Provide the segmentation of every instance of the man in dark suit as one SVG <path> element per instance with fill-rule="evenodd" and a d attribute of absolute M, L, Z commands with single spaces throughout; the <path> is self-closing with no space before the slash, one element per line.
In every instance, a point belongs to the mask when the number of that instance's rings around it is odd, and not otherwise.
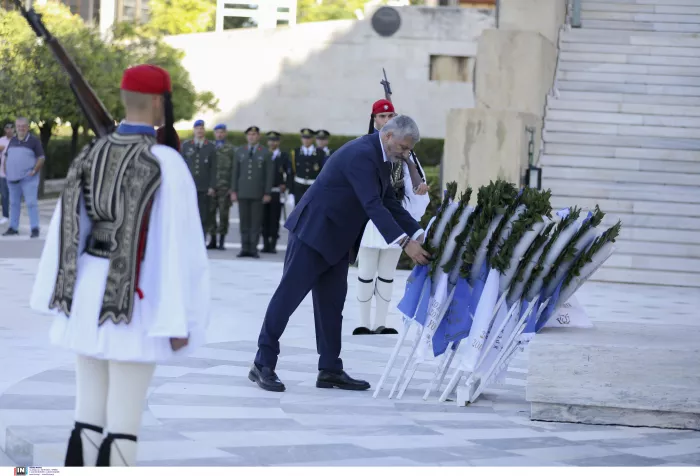
<path fill-rule="evenodd" d="M 370 387 L 369 383 L 351 378 L 344 370 L 340 357 L 341 347 L 342 314 L 347 291 L 348 264 L 354 263 L 365 226 L 370 218 L 387 242 L 398 244 L 418 264 L 427 264 L 430 257 L 417 240 L 422 241 L 424 232 L 396 198 L 390 183 L 391 163 L 408 155 L 420 137 L 416 123 L 408 116 L 400 116 L 389 122 L 380 132 L 362 137 L 347 143 L 336 151 L 284 224 L 290 232 L 281 281 L 269 304 L 258 341 L 259 348 L 248 378 L 267 391 L 284 391 L 285 387 L 274 372 L 280 350 L 279 341 L 292 314 L 311 290 L 313 298 L 317 348 L 319 355 L 317 387 L 365 390 Z"/>

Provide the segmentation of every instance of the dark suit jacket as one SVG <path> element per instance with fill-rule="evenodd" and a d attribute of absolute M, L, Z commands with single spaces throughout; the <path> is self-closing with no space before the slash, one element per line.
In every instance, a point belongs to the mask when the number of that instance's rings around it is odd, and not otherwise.
<path fill-rule="evenodd" d="M 347 143 L 333 153 L 333 160 L 329 160 L 314 183 L 296 206 L 285 224 L 286 228 L 303 242 L 320 253 L 329 264 L 336 264 L 350 251 L 350 262 L 355 262 L 357 250 L 367 222 L 370 218 L 387 242 L 391 243 L 404 233 L 412 237 L 421 227 L 395 197 L 391 183 L 389 162 L 384 162 L 378 133 L 359 138 Z"/>

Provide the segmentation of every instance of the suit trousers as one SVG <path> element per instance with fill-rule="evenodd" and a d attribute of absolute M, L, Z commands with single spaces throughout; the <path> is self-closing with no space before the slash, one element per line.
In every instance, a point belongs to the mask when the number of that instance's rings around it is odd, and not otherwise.
<path fill-rule="evenodd" d="M 262 199 L 238 199 L 242 251 L 245 253 L 253 253 L 257 251 L 262 225 L 263 215 L 263 204 Z"/>
<path fill-rule="evenodd" d="M 295 205 L 300 203 L 303 196 L 308 190 L 311 186 L 312 185 L 308 185 L 300 184 L 295 182 L 293 186 L 293 193 L 295 201 Z"/>
<path fill-rule="evenodd" d="M 280 351 L 279 341 L 288 323 L 289 319 L 309 292 L 312 292 L 317 350 L 319 357 L 318 370 L 340 371 L 344 367 L 340 358 L 343 311 L 347 291 L 348 259 L 347 255 L 336 264 L 331 265 L 315 250 L 290 233 L 285 258 L 283 274 L 279 285 L 272 297 L 268 306 L 258 341 L 259 348 L 254 361 L 260 366 L 275 369 Z"/>
<path fill-rule="evenodd" d="M 264 205 L 264 215 L 262 227 L 262 235 L 265 242 L 276 242 L 279 238 L 280 219 L 281 217 L 282 205 L 280 201 L 280 192 L 273 192 L 271 195 L 271 199 L 270 203 Z"/>
<path fill-rule="evenodd" d="M 198 189 L 197 194 L 198 208 L 200 216 L 201 224 L 205 234 L 208 230 L 209 214 L 211 197 L 208 195 L 208 191 L 199 191 Z"/>

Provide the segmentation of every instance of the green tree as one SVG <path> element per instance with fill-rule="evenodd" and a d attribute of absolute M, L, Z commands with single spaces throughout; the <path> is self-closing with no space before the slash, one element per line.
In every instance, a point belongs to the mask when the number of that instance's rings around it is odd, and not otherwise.
<path fill-rule="evenodd" d="M 299 0 L 297 3 L 297 23 L 349 19 L 356 19 L 356 10 L 363 10 L 366 0 Z"/>
<path fill-rule="evenodd" d="M 149 0 L 150 18 L 147 26 L 155 32 L 168 35 L 175 35 L 210 31 L 214 29 L 216 6 L 216 0 Z"/>

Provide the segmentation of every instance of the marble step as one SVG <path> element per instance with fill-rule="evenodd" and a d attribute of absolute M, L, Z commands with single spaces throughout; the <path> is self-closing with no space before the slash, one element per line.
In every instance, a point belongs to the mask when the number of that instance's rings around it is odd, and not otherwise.
<path fill-rule="evenodd" d="M 605 3 L 609 4 L 620 5 L 630 4 L 645 5 L 658 5 L 660 4 L 672 6 L 698 6 L 698 0 L 605 0 Z M 581 5 L 592 3 L 596 3 L 601 0 L 583 0 Z"/>
<path fill-rule="evenodd" d="M 546 117 L 548 121 L 557 121 L 580 122 L 606 124 L 633 125 L 688 128 L 700 128 L 700 117 L 690 117 L 667 115 L 657 115 L 627 114 L 614 112 L 612 113 L 593 111 L 585 111 L 554 109 L 548 107 Z"/>
<path fill-rule="evenodd" d="M 571 90 L 566 90 L 556 89 L 556 97 L 549 96 L 555 99 L 559 99 L 569 101 L 601 102 L 630 105 L 628 106 L 639 105 L 668 106 L 700 106 L 700 96 L 693 97 L 689 96 L 656 95 L 646 94 L 630 94 L 611 92 L 598 92 Z M 665 110 L 661 107 L 661 111 Z"/>
<path fill-rule="evenodd" d="M 569 207 L 575 205 L 587 210 L 593 210 L 597 205 L 605 212 L 613 216 L 632 215 L 638 215 L 652 220 L 651 216 L 666 217 L 674 221 L 689 219 L 688 226 L 692 229 L 700 229 L 697 222 L 700 218 L 700 212 L 696 203 L 687 203 L 663 202 L 663 197 L 658 197 L 656 201 L 610 199 L 592 196 L 582 196 L 572 191 L 563 192 L 554 188 L 552 199 L 552 204 L 557 209 Z M 549 184 L 553 181 L 547 178 L 544 183 Z M 671 226 L 677 229 L 679 225 Z"/>
<path fill-rule="evenodd" d="M 640 56 L 648 59 L 652 62 L 655 57 L 657 62 L 662 62 L 666 58 L 672 58 L 678 61 L 682 58 L 687 58 L 689 62 L 697 59 L 698 52 L 696 48 L 690 48 L 674 46 L 645 46 L 626 44 L 607 43 L 587 42 L 579 40 L 575 40 L 571 42 L 562 41 L 560 51 L 564 53 L 590 53 Z M 688 66 L 693 65 L 689 63 Z"/>
<path fill-rule="evenodd" d="M 620 253 L 631 255 L 640 255 L 663 256 L 700 259 L 700 245 L 696 244 L 681 244 L 661 243 L 645 241 L 636 241 L 618 240 L 616 243 L 616 251 Z"/>
<path fill-rule="evenodd" d="M 700 24 L 694 23 L 678 23 L 656 22 L 620 21 L 610 20 L 582 19 L 582 27 L 590 29 L 602 29 L 617 30 L 653 32 L 666 33 L 700 33 Z"/>
<path fill-rule="evenodd" d="M 607 263 L 604 266 L 597 270 L 592 279 L 594 281 L 603 282 L 673 286 L 695 288 L 700 286 L 700 274 L 696 273 L 688 273 L 657 271 L 651 271 L 643 269 L 634 269 L 613 267 Z"/>
<path fill-rule="evenodd" d="M 631 12 L 609 11 L 594 11 L 587 9 L 582 9 L 581 19 L 584 27 L 589 20 L 599 20 L 615 22 L 652 24 L 672 23 L 684 24 L 700 24 L 700 15 L 691 13 L 681 14 L 655 13 Z"/>
<path fill-rule="evenodd" d="M 657 228 L 635 227 L 625 227 L 624 222 L 620 234 L 620 240 L 643 241 L 649 241 L 663 243 L 690 244 L 696 244 L 700 238 L 700 232 L 674 229 L 670 230 Z"/>
<path fill-rule="evenodd" d="M 673 5 L 659 4 L 662 2 L 656 2 L 656 4 L 642 4 L 632 3 L 628 4 L 597 1 L 586 1 L 582 3 L 582 13 L 595 12 L 614 12 L 637 13 L 651 13 L 681 15 L 700 15 L 700 4 L 696 3 L 688 5 Z"/>
<path fill-rule="evenodd" d="M 547 119 L 545 122 L 545 130 L 551 132 L 562 132 L 583 133 L 607 135 L 622 136 L 641 136 L 649 138 L 664 138 L 695 139 L 700 140 L 700 129 L 673 127 L 602 124 L 579 122 L 575 122 L 552 120 Z"/>
<path fill-rule="evenodd" d="M 611 268 L 653 271 L 677 272 L 694 276 L 694 279 L 700 287 L 700 260 L 691 258 L 682 258 L 661 256 L 645 255 L 626 255 L 619 253 L 615 253 L 606 261 L 606 266 Z"/>
<path fill-rule="evenodd" d="M 690 48 L 700 48 L 700 37 L 692 33 L 663 33 L 648 31 L 637 31 L 601 29 L 593 28 L 590 23 L 582 28 L 576 28 L 562 31 L 560 38 L 563 43 L 583 43 L 596 44 L 641 46 L 675 48 L 681 49 Z"/>
<path fill-rule="evenodd" d="M 584 162 L 575 167 L 571 167 L 550 165 L 543 168 L 542 175 L 543 179 L 565 179 L 585 181 L 623 183 L 667 185 L 676 186 L 698 187 L 697 194 L 700 195 L 700 174 L 692 174 L 661 172 L 626 170 L 617 170 L 601 168 L 589 168 L 592 166 Z"/>
<path fill-rule="evenodd" d="M 647 213 L 687 216 L 689 209 L 692 215 L 700 203 L 697 187 L 659 185 L 655 184 L 616 183 L 610 182 L 594 182 L 582 180 L 558 179 L 543 179 L 543 187 L 552 190 L 553 195 L 559 197 L 567 197 L 574 204 L 578 201 L 589 199 L 594 200 L 597 204 L 607 200 L 606 207 L 612 210 L 631 212 L 635 210 L 643 210 Z M 585 203 L 593 203 L 589 201 Z"/>
<path fill-rule="evenodd" d="M 619 45 L 578 44 L 568 43 L 566 48 L 562 48 L 559 55 L 560 67 L 563 62 L 573 62 L 642 65 L 690 67 L 700 67 L 700 57 L 697 57 L 697 50 L 691 48 L 679 49 L 682 53 L 688 50 L 689 54 L 672 55 L 661 52 L 655 54 L 650 51 L 642 53 L 638 52 L 632 47 L 627 47 Z"/>
<path fill-rule="evenodd" d="M 695 76 L 644 74 L 617 72 L 596 71 L 591 69 L 583 70 L 578 69 L 574 70 L 564 68 L 557 71 L 557 82 L 562 81 L 571 81 L 595 83 L 609 83 L 639 85 L 682 86 L 689 86 L 694 88 L 696 95 L 700 94 L 700 77 Z"/>
<path fill-rule="evenodd" d="M 545 128 L 543 136 L 545 142 L 599 146 L 628 147 L 647 148 L 672 150 L 695 151 L 700 150 L 700 140 L 694 139 L 685 139 L 656 137 L 645 135 L 638 136 L 620 135 L 611 135 L 595 133 L 586 133 L 580 132 L 576 133 L 552 131 Z"/>
<path fill-rule="evenodd" d="M 666 173 L 687 174 L 692 177 L 694 175 L 700 176 L 700 160 L 694 162 L 629 159 L 622 159 L 606 157 L 592 157 L 576 155 L 550 155 L 545 153 L 541 158 L 540 164 L 545 167 L 553 166 L 560 167 L 569 167 L 573 168 L 582 167 L 618 171 L 644 171 L 648 173 Z M 695 181 L 688 178 L 688 182 Z M 576 148 L 571 152 L 577 152 Z"/>
<path fill-rule="evenodd" d="M 615 158 L 620 159 L 631 159 L 643 161 L 648 160 L 678 162 L 686 162 L 697 163 L 698 157 L 698 151 L 684 150 L 671 150 L 630 147 L 588 146 L 551 142 L 546 142 L 544 149 L 544 153 L 550 155 L 557 155 L 564 156 L 569 155 L 611 159 Z"/>
<path fill-rule="evenodd" d="M 566 144 L 565 143 L 547 142 L 544 149 L 544 154 L 565 156 L 569 155 L 613 159 L 611 158 L 633 159 L 643 161 L 647 160 L 675 162 L 689 162 L 697 164 L 698 160 L 698 151 L 692 150 L 670 150 L 634 147 L 587 146 Z"/>
<path fill-rule="evenodd" d="M 643 94 L 656 95 L 683 96 L 700 97 L 700 87 L 672 85 L 644 84 L 633 84 L 618 82 L 606 82 L 599 78 L 593 81 L 588 80 L 580 81 L 566 80 L 565 77 L 572 74 L 580 75 L 584 73 L 571 73 L 563 72 L 557 74 L 557 79 L 554 86 L 560 91 L 576 91 L 616 93 L 645 95 Z M 593 74 L 589 76 L 601 76 Z"/>
<path fill-rule="evenodd" d="M 656 81 L 655 77 L 679 76 L 684 77 L 685 81 L 681 82 L 668 83 L 668 79 L 663 83 L 658 84 L 681 84 L 700 85 L 700 67 L 688 66 L 651 65 L 631 64 L 615 62 L 610 63 L 605 62 L 603 58 L 595 59 L 595 55 L 590 55 L 589 61 L 567 61 L 560 56 L 558 67 L 558 71 L 597 73 L 613 74 L 629 76 L 640 76 L 649 77 Z M 626 80 L 622 82 L 635 82 L 640 81 L 628 81 Z M 645 84 L 657 84 L 655 83 L 650 83 L 645 81 Z"/>
<path fill-rule="evenodd" d="M 579 111 L 609 113 L 619 113 L 625 115 L 630 115 L 644 117 L 656 117 L 660 118 L 669 117 L 688 119 L 700 118 L 700 106 L 683 106 L 667 105 L 661 108 L 657 105 L 647 104 L 623 103 L 599 101 L 569 100 L 558 99 L 550 96 L 547 100 L 547 105 L 548 111 L 553 111 L 557 110 L 566 111 Z"/>

